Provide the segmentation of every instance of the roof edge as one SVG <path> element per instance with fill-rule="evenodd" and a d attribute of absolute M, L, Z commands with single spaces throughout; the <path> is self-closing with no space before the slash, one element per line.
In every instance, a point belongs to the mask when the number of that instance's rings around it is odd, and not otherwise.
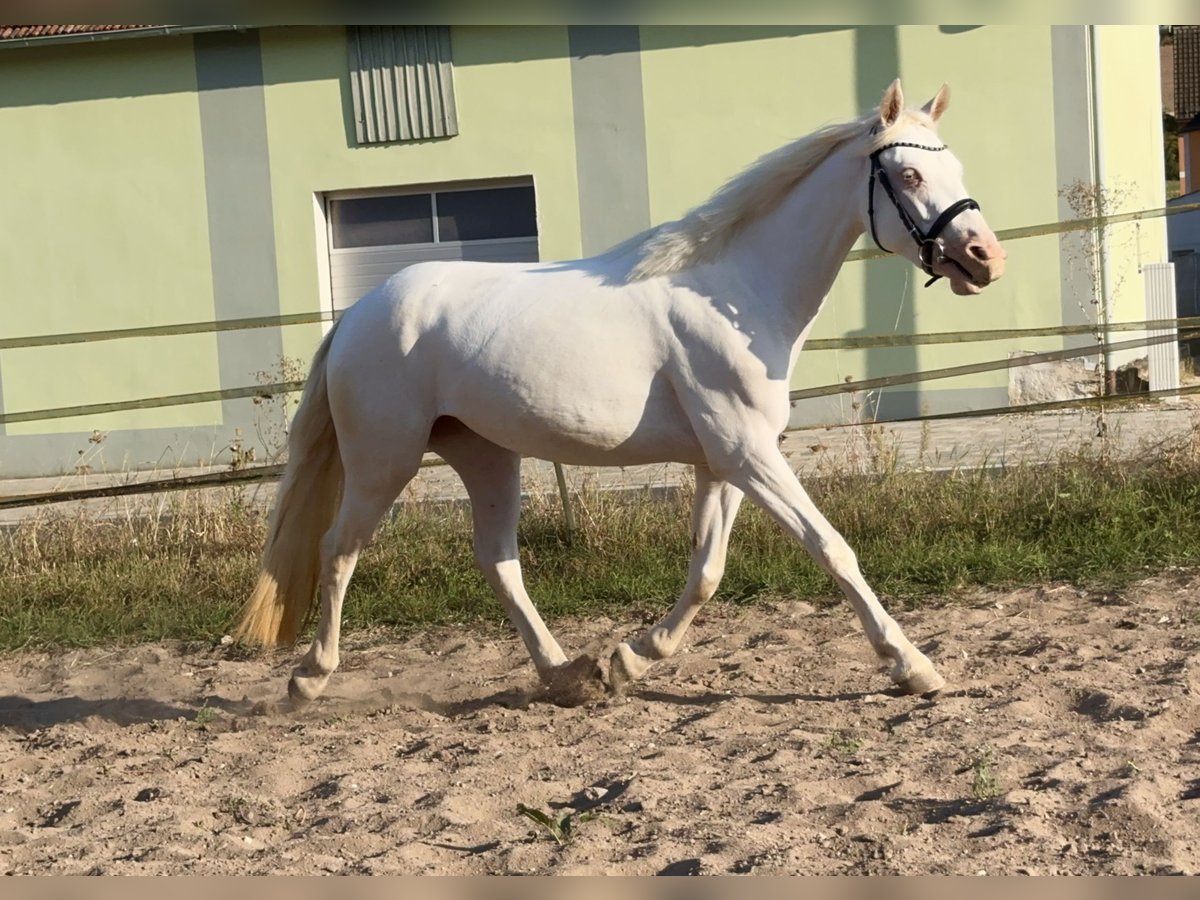
<path fill-rule="evenodd" d="M 260 27 L 247 25 L 204 25 L 198 26 L 168 25 L 97 32 L 82 32 L 70 34 L 12 38 L 0 38 L 0 50 L 23 47 L 37 47 L 50 45 L 74 43 L 90 43 L 142 37 L 168 36 L 219 31 L 242 31 Z"/>

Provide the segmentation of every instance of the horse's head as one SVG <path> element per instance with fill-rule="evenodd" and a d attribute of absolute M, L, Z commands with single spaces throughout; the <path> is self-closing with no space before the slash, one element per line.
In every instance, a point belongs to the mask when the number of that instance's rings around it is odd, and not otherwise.
<path fill-rule="evenodd" d="M 948 278 L 955 294 L 976 294 L 1004 273 L 1006 254 L 963 184 L 962 165 L 936 135 L 936 123 L 948 105 L 949 89 L 945 85 L 919 112 L 906 111 L 898 78 L 885 92 L 871 136 L 869 181 L 862 198 L 865 224 L 879 248 L 903 255 L 931 276 Z"/>

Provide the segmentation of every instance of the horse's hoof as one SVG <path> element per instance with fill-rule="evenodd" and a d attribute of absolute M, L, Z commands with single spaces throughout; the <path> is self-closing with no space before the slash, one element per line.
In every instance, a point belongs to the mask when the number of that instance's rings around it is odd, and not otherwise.
<path fill-rule="evenodd" d="M 287 693 L 293 710 L 299 710 L 311 704 L 312 698 L 306 696 L 293 678 L 288 681 Z"/>
<path fill-rule="evenodd" d="M 288 683 L 288 695 L 294 707 L 298 709 L 308 705 L 322 694 L 328 681 L 328 676 L 305 676 L 293 673 Z"/>
<path fill-rule="evenodd" d="M 898 688 L 905 694 L 927 696 L 933 695 L 941 691 L 946 685 L 946 680 L 931 667 L 922 671 L 911 672 L 905 677 L 895 681 Z"/>
<path fill-rule="evenodd" d="M 609 672 L 606 687 L 610 695 L 617 698 L 623 697 L 627 685 L 633 681 L 619 659 L 618 655 L 615 651 L 610 659 Z"/>
<path fill-rule="evenodd" d="M 609 666 L 608 686 L 610 693 L 619 698 L 630 683 L 638 680 L 648 667 L 647 663 L 639 657 L 625 641 L 616 647 L 611 656 Z"/>

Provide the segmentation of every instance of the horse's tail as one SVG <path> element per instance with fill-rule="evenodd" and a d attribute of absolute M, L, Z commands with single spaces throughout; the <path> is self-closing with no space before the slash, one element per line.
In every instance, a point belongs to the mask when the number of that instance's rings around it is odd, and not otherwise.
<path fill-rule="evenodd" d="M 295 643 L 314 606 L 320 574 L 320 540 L 332 521 L 341 496 L 343 470 L 327 393 L 326 359 L 336 328 L 336 323 L 315 353 L 302 399 L 291 426 L 288 443 L 289 457 L 268 525 L 268 532 L 259 577 L 252 593 L 242 610 L 233 636 L 249 643 L 267 646 Z"/>

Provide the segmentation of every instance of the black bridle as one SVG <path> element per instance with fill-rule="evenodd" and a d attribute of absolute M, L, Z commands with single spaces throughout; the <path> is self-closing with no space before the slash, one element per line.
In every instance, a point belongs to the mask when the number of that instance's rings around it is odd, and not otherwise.
<path fill-rule="evenodd" d="M 902 223 L 918 246 L 918 258 L 920 266 L 926 274 L 932 276 L 924 287 L 928 287 L 943 276 L 935 274 L 933 267 L 937 262 L 946 261 L 956 266 L 970 282 L 973 278 L 960 263 L 941 252 L 938 238 L 944 228 L 957 216 L 966 210 L 979 209 L 979 204 L 971 197 L 960 199 L 942 211 L 927 232 L 923 233 L 901 203 L 879 159 L 882 152 L 895 147 L 907 147 L 930 151 L 942 151 L 947 149 L 946 145 L 932 146 L 903 142 L 894 142 L 878 148 L 870 155 L 871 171 L 869 180 L 868 215 L 872 238 L 877 246 L 886 253 L 892 253 L 879 242 L 876 232 L 874 213 L 874 184 L 878 181 L 893 204 Z"/>

